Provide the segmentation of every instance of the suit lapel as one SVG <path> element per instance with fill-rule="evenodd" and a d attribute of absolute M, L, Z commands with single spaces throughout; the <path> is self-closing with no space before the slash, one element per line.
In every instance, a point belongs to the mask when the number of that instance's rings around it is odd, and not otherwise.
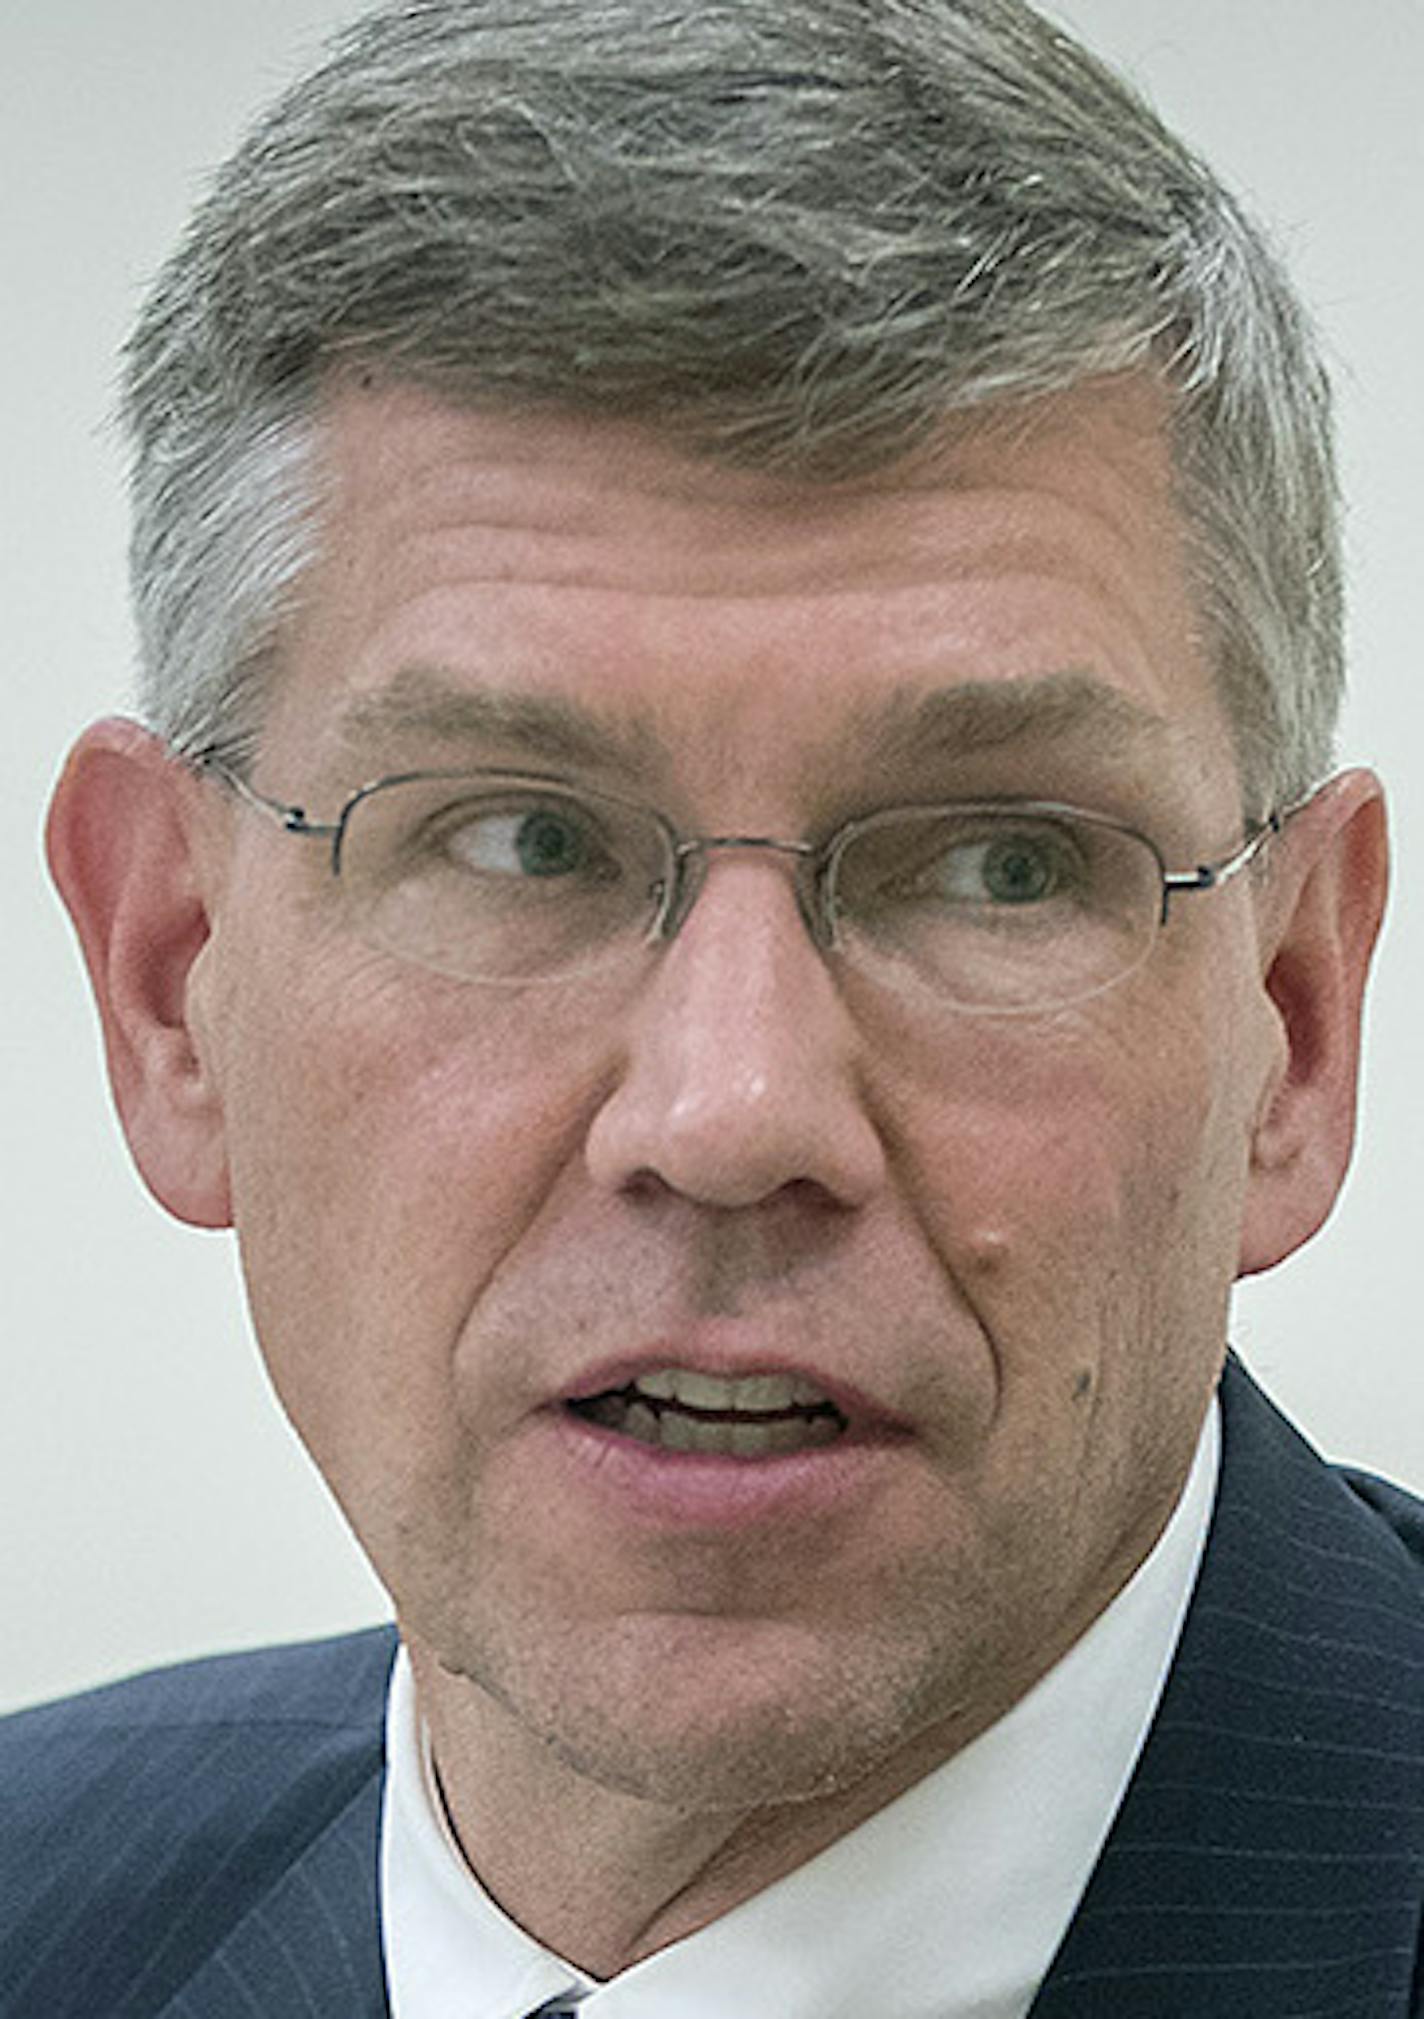
<path fill-rule="evenodd" d="M 154 2019 L 329 2019 L 389 2019 L 379 1929 L 378 1880 L 382 1777 L 378 1770 L 301 1854 Z"/>
<path fill-rule="evenodd" d="M 1419 1697 L 1421 1646 L 1417 1569 L 1339 1478 L 1328 1472 L 1233 1362 L 1223 1383 L 1223 1472 L 1212 1533 L 1174 1668 L 1137 1770 L 1074 1922 L 1030 2013 L 1037 2019 L 1271 2019 L 1407 2019 L 1420 1901 L 1418 1826 L 1424 1763 Z"/>

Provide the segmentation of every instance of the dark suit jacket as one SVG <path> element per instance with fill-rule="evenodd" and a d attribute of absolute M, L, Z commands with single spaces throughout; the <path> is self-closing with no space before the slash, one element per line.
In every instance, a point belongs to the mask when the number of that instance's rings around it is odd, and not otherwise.
<path fill-rule="evenodd" d="M 1327 1469 L 1233 1364 L 1223 1385 L 1225 1443 L 1221 1492 L 1208 1550 L 1169 1684 L 1130 1789 L 1067 1937 L 1033 2007 L 1033 2019 L 1418 2019 L 1424 1996 L 1424 1507 L 1390 1487 Z M 382 1629 L 331 1642 L 189 1665 L 0 1721 L 0 2014 L 5 2019 L 376 2019 L 385 2012 L 376 1890 L 384 1691 L 395 1639 Z"/>

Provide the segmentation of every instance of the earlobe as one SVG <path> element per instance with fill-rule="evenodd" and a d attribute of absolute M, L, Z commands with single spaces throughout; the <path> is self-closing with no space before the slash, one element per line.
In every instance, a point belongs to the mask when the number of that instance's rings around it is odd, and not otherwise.
<path fill-rule="evenodd" d="M 1329 1215 L 1348 1166 L 1354 1138 L 1363 994 L 1387 889 L 1387 840 L 1381 787 L 1369 772 L 1351 771 L 1332 781 L 1292 820 L 1275 849 L 1258 902 L 1261 917 L 1263 982 L 1279 1037 L 1277 1058 L 1264 1084 L 1253 1136 L 1238 1274 L 1268 1269 L 1307 1241 Z"/>
<path fill-rule="evenodd" d="M 138 1168 L 152 1192 L 176 1217 L 207 1228 L 231 1224 L 222 1112 L 201 1020 L 199 976 L 209 943 L 211 890 L 198 834 L 200 785 L 151 734 L 132 721 L 107 720 L 88 729 L 71 754 L 53 797 L 45 838 L 51 871 L 77 932 L 100 1014 L 113 1097 Z"/>

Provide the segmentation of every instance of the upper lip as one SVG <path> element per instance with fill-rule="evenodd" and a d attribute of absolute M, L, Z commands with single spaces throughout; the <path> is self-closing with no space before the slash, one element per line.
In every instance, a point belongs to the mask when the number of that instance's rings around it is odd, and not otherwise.
<path fill-rule="evenodd" d="M 597 1363 L 581 1371 L 557 1396 L 558 1403 L 573 1403 L 627 1388 L 642 1377 L 670 1369 L 684 1370 L 723 1380 L 745 1380 L 772 1376 L 813 1387 L 844 1416 L 848 1424 L 862 1430 L 905 1433 L 910 1429 L 908 1422 L 853 1384 L 813 1364 L 764 1355 L 714 1353 L 667 1341 L 649 1349 Z"/>

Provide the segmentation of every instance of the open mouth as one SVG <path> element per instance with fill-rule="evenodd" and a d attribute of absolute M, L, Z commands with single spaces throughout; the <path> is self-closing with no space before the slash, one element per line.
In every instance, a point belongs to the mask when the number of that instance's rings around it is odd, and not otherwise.
<path fill-rule="evenodd" d="M 724 1378 L 677 1367 L 644 1373 L 624 1386 L 570 1401 L 569 1408 L 583 1420 L 658 1449 L 752 1460 L 824 1447 L 842 1438 L 848 1426 L 844 1413 L 811 1383 L 792 1376 L 770 1375 Z"/>

